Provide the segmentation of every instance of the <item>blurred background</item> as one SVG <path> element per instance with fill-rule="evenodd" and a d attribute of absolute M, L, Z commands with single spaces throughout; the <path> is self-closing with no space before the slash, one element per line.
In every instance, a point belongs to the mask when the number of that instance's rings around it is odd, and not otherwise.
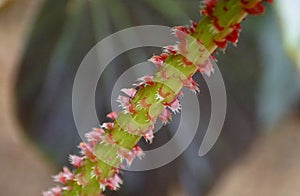
<path fill-rule="evenodd" d="M 242 24 L 242 30 L 238 46 L 228 45 L 225 56 L 221 50 L 217 56 L 218 65 L 223 75 L 227 93 L 228 101 L 226 121 L 220 137 L 211 151 L 203 157 L 198 156 L 199 147 L 208 125 L 210 114 L 210 96 L 202 76 L 198 75 L 194 78 L 200 83 L 201 92 L 198 96 L 200 101 L 201 115 L 200 123 L 196 137 L 186 151 L 174 161 L 161 168 L 143 172 L 123 172 L 124 184 L 118 192 L 108 192 L 107 195 L 150 195 L 184 196 L 255 195 L 274 196 L 299 195 L 300 189 L 300 57 L 300 15 L 297 9 L 300 5 L 300 1 L 275 0 L 272 5 L 267 5 L 266 14 L 257 17 L 249 16 Z M 0 169 L 0 195 L 23 195 L 34 196 L 53 186 L 51 175 L 56 174 L 63 165 L 67 165 L 68 153 L 78 153 L 77 145 L 81 141 L 75 127 L 72 111 L 72 86 L 76 71 L 87 52 L 100 40 L 113 33 L 128 27 L 151 24 L 171 26 L 188 24 L 190 20 L 199 20 L 199 0 L 137 0 L 0 0 L 0 123 Z M 154 53 L 160 53 L 160 48 L 146 47 L 128 51 L 118 57 L 107 67 L 97 86 L 96 103 L 99 121 L 104 122 L 106 113 L 111 112 L 110 95 L 114 84 L 120 75 L 134 64 L 146 61 Z M 173 122 L 156 133 L 156 139 L 151 146 L 141 140 L 140 145 L 145 149 L 153 149 L 166 143 L 174 133 L 173 127 L 178 123 L 177 116 Z"/>

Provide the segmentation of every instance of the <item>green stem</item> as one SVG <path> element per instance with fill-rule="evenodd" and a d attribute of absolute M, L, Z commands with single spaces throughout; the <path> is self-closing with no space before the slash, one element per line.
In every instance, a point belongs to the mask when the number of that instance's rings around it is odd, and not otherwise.
<path fill-rule="evenodd" d="M 173 103 L 178 97 L 183 86 L 190 85 L 191 78 L 197 71 L 204 72 L 199 69 L 202 65 L 218 47 L 225 50 L 227 40 L 236 44 L 240 27 L 240 22 L 246 17 L 247 13 L 258 14 L 263 11 L 261 8 L 261 0 L 207 0 L 205 8 L 201 11 L 204 15 L 198 23 L 197 22 L 191 30 L 183 27 L 175 28 L 175 32 L 186 32 L 180 40 L 177 53 L 170 52 L 159 57 L 163 59 L 163 64 L 156 72 L 151 80 L 139 86 L 136 93 L 129 101 L 129 108 L 122 110 L 118 116 L 113 122 L 113 126 L 105 129 L 102 138 L 106 138 L 105 141 L 101 140 L 91 145 L 90 151 L 86 149 L 85 144 L 81 144 L 81 148 L 84 152 L 83 161 L 78 165 L 74 172 L 74 176 L 69 179 L 62 179 L 66 188 L 62 191 L 62 195 L 67 196 L 72 195 L 90 196 L 99 195 L 103 190 L 105 186 L 112 189 L 117 189 L 119 185 L 113 186 L 110 185 L 111 179 L 117 172 L 122 162 L 122 156 L 120 156 L 120 150 L 130 153 L 135 147 L 142 136 L 151 139 L 151 135 L 153 125 L 157 118 L 164 112 L 169 113 L 165 109 Z M 193 90 L 197 90 L 196 86 L 192 86 Z"/>

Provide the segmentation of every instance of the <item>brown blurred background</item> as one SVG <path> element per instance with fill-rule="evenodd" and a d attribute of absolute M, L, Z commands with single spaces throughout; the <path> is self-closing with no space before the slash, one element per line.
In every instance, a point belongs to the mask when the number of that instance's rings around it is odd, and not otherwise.
<path fill-rule="evenodd" d="M 41 195 L 41 191 L 51 185 L 49 177 L 54 170 L 50 163 L 43 157 L 41 152 L 33 144 L 29 142 L 17 119 L 15 104 L 14 86 L 16 82 L 16 77 L 26 38 L 30 26 L 40 6 L 41 1 L 35 0 L 30 1 L 0 1 L 0 63 L 1 67 L 0 78 L 0 106 L 1 110 L 0 115 L 0 167 L 1 171 L 0 180 L 0 195 L 6 196 L 25 195 Z"/>

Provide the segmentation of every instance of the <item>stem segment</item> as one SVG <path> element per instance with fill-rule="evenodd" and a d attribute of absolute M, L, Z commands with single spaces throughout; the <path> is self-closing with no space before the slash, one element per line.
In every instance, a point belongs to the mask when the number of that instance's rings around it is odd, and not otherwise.
<path fill-rule="evenodd" d="M 66 168 L 54 178 L 58 181 L 62 183 L 64 187 L 55 187 L 43 195 L 60 195 L 69 196 L 73 195 L 88 196 L 94 196 L 99 195 L 107 188 L 114 190 L 118 189 L 122 181 L 117 174 L 119 173 L 119 168 L 125 159 L 129 166 L 135 156 L 142 157 L 142 150 L 136 145 L 143 136 L 147 141 L 152 142 L 153 135 L 152 131 L 155 122 L 158 118 L 166 124 L 171 118 L 171 111 L 175 113 L 180 111 L 180 104 L 177 97 L 180 96 L 182 87 L 186 87 L 196 92 L 199 90 L 197 84 L 193 81 L 192 76 L 198 71 L 208 75 L 213 71 L 213 67 L 209 62 L 212 53 L 218 48 L 225 49 L 227 42 L 237 43 L 240 29 L 240 22 L 249 14 L 261 14 L 264 10 L 261 0 L 206 0 L 204 9 L 200 10 L 203 16 L 201 20 L 197 23 L 193 22 L 190 27 L 174 27 L 173 32 L 179 39 L 178 45 L 172 46 L 167 46 L 164 53 L 159 56 L 154 56 L 149 60 L 159 67 L 154 76 L 146 76 L 142 78 L 140 83 L 136 84 L 136 87 L 131 89 L 122 89 L 126 96 L 119 96 L 119 102 L 124 108 L 119 114 L 111 112 L 108 116 L 114 120 L 111 122 L 103 123 L 102 128 L 97 128 L 87 134 L 89 144 L 81 143 L 79 147 L 81 150 L 82 158 L 74 155 L 70 157 L 72 163 L 76 168 L 73 173 Z"/>

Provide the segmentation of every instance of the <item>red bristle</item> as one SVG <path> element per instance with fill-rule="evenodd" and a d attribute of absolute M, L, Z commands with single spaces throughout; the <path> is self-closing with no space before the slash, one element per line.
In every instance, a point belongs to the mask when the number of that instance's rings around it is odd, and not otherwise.
<path fill-rule="evenodd" d="M 188 61 L 189 60 L 185 57 L 183 57 L 182 60 L 183 64 L 187 66 L 189 66 L 193 64 L 192 62 Z"/>
<path fill-rule="evenodd" d="M 220 26 L 219 21 L 218 23 L 218 18 L 214 18 L 213 23 L 214 27 L 219 31 L 223 31 L 224 29 L 224 27 Z"/>
<path fill-rule="evenodd" d="M 244 5 L 246 5 L 250 2 L 247 0 L 241 0 L 241 3 Z"/>
<path fill-rule="evenodd" d="M 217 0 L 206 0 L 205 2 L 206 6 L 204 10 L 204 13 L 201 13 L 205 15 L 213 16 L 213 11 L 217 2 L 219 1 Z"/>
<path fill-rule="evenodd" d="M 234 30 L 228 35 L 227 35 L 225 39 L 228 41 L 232 42 L 233 43 L 237 43 L 239 34 L 239 31 L 238 30 Z"/>
<path fill-rule="evenodd" d="M 214 42 L 219 48 L 224 49 L 225 49 L 226 45 L 226 39 L 219 41 L 214 40 Z"/>
<path fill-rule="evenodd" d="M 261 14 L 263 13 L 265 9 L 263 4 L 260 2 L 256 4 L 255 7 L 248 9 L 249 8 L 245 8 L 245 10 L 248 14 L 257 15 Z"/>

